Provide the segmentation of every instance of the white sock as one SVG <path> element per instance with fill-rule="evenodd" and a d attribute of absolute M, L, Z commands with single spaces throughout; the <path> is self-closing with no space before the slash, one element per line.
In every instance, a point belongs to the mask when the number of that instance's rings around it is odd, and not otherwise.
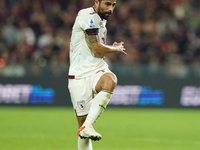
<path fill-rule="evenodd" d="M 78 138 L 78 150 L 93 150 L 91 139 L 81 139 L 79 136 Z"/>
<path fill-rule="evenodd" d="M 112 94 L 112 92 L 105 90 L 103 90 L 101 91 L 97 94 L 93 100 L 91 105 L 90 108 L 88 115 L 84 124 L 91 125 L 93 125 L 103 112 L 105 110 L 108 103 L 111 98 Z"/>

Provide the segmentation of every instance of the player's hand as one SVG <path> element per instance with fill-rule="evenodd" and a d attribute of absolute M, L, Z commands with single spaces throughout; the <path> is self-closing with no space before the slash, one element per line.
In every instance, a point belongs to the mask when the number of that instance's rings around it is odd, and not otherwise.
<path fill-rule="evenodd" d="M 120 42 L 120 43 L 115 42 L 114 41 L 113 46 L 115 46 L 117 49 L 116 53 L 122 53 L 126 55 L 128 54 L 125 52 L 126 48 L 125 50 L 123 43 L 124 45 L 124 42 Z"/>

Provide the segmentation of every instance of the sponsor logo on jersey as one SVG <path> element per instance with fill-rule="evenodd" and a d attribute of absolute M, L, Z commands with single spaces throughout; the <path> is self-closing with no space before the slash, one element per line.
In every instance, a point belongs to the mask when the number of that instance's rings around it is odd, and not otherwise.
<path fill-rule="evenodd" d="M 90 19 L 89 23 L 90 25 L 88 26 L 93 28 L 94 26 L 95 28 L 94 21 L 93 19 Z"/>

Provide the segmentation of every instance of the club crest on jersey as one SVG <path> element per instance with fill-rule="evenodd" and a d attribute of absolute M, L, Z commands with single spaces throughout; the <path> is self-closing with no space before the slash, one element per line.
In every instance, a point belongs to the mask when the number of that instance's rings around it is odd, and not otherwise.
<path fill-rule="evenodd" d="M 94 21 L 93 19 L 90 19 L 89 23 L 90 25 L 88 26 L 93 28 L 94 26 L 95 28 Z"/>

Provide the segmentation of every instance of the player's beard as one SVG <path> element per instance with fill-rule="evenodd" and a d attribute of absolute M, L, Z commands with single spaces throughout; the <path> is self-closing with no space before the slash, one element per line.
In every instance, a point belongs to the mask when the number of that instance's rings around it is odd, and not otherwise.
<path fill-rule="evenodd" d="M 98 13 L 102 20 L 103 19 L 108 20 L 108 19 L 112 13 L 111 11 L 107 12 L 104 12 L 99 5 L 98 9 Z"/>

